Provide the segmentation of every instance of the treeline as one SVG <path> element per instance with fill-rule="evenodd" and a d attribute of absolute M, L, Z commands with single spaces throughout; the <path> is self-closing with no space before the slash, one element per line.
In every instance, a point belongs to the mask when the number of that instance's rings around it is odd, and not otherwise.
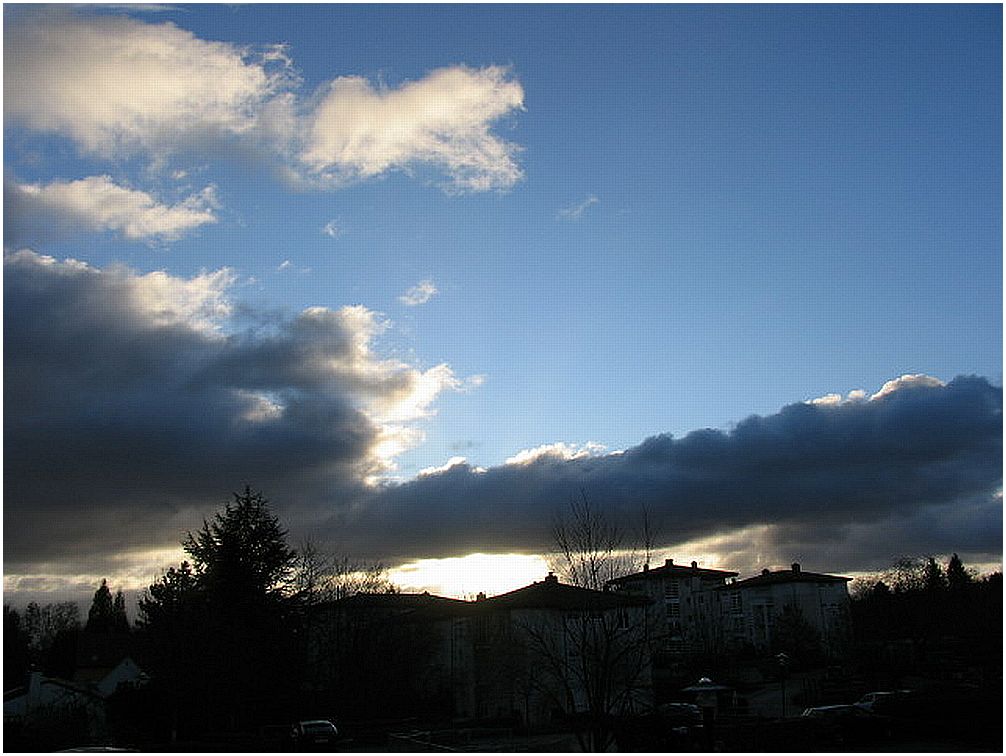
<path fill-rule="evenodd" d="M 108 724 L 120 741 L 157 746 L 223 732 L 259 732 L 263 726 L 310 718 L 370 718 L 450 715 L 451 695 L 425 674 L 436 644 L 426 625 L 403 614 L 367 610 L 353 601 L 352 622 L 328 602 L 355 595 L 397 592 L 381 566 L 324 554 L 309 542 L 293 548 L 266 498 L 246 487 L 199 529 L 182 540 L 186 561 L 167 569 L 139 598 L 136 626 L 128 625 L 122 591 L 113 595 L 104 580 L 96 592 L 85 625 L 75 603 L 29 604 L 23 613 L 4 606 L 5 690 L 23 684 L 29 668 L 70 679 L 88 650 L 130 655 L 150 677 L 145 686 L 120 691 L 108 701 Z M 880 689 L 907 673 L 976 667 L 1002 679 L 1002 573 L 978 578 L 954 555 L 945 566 L 932 559 L 906 559 L 854 590 L 850 614 L 853 634 L 852 655 Z M 798 663 L 813 664 L 819 638 L 798 613 L 779 618 L 777 645 Z"/>
<path fill-rule="evenodd" d="M 1002 572 L 997 572 L 980 577 L 966 567 L 954 553 L 944 566 L 932 558 L 903 558 L 883 574 L 861 583 L 852 594 L 851 615 L 856 649 L 863 669 L 870 671 L 881 682 L 911 673 L 926 676 L 963 677 L 979 683 L 1002 674 L 1003 600 Z"/>
<path fill-rule="evenodd" d="M 150 677 L 147 685 L 115 694 L 108 702 L 108 724 L 122 742 L 161 744 L 215 732 L 258 732 L 263 725 L 287 723 L 306 716 L 332 716 L 332 711 L 312 711 L 310 683 L 319 677 L 309 667 L 312 617 L 319 604 L 360 592 L 383 593 L 396 591 L 382 566 L 324 554 L 310 542 L 293 549 L 286 532 L 262 495 L 246 487 L 198 530 L 182 539 L 186 560 L 169 568 L 139 597 L 136 624 L 130 627 L 121 590 L 113 595 L 104 580 L 95 595 L 85 625 L 76 603 L 29 604 L 24 613 L 4 606 L 4 668 L 5 690 L 26 684 L 29 669 L 70 680 L 82 666 L 117 662 L 129 654 Z"/>
<path fill-rule="evenodd" d="M 38 670 L 49 676 L 65 678 L 72 677 L 78 662 L 80 639 L 83 632 L 89 636 L 109 633 L 128 634 L 130 629 L 125 606 L 125 597 L 120 589 L 113 595 L 105 580 L 94 595 L 86 624 L 82 626 L 79 608 L 76 602 L 68 601 L 40 604 L 31 601 L 21 613 L 9 605 L 4 605 L 4 689 L 9 690 L 24 684 L 28 670 Z"/>
<path fill-rule="evenodd" d="M 151 673 L 151 683 L 129 699 L 128 719 L 139 724 L 138 732 L 158 732 L 170 739 L 192 737 L 212 731 L 256 731 L 264 725 L 288 722 L 299 718 L 332 716 L 333 712 L 311 710 L 309 682 L 316 677 L 309 668 L 312 611 L 321 603 L 361 591 L 386 592 L 395 591 L 380 565 L 360 565 L 348 559 L 324 555 L 309 542 L 294 550 L 287 541 L 287 534 L 262 495 L 247 488 L 196 532 L 188 534 L 182 543 L 189 560 L 167 570 L 140 598 L 135 647 L 141 665 Z"/>

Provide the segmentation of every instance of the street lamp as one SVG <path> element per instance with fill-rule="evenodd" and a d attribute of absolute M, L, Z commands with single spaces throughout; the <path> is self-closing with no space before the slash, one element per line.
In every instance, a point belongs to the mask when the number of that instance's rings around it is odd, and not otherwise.
<path fill-rule="evenodd" d="M 780 673 L 782 697 L 782 715 L 784 719 L 786 716 L 786 691 L 785 687 L 786 675 L 790 662 L 790 658 L 785 652 L 781 652 L 775 656 L 780 668 Z"/>

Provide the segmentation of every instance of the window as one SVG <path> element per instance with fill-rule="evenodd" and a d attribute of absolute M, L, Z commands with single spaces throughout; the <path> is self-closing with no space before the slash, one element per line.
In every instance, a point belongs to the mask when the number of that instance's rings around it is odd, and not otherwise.
<path fill-rule="evenodd" d="M 678 579 L 667 579 L 665 582 L 665 597 L 668 598 L 675 599 L 679 598 L 680 592 L 680 587 Z"/>
<path fill-rule="evenodd" d="M 676 620 L 680 619 L 681 614 L 680 609 L 680 603 L 668 603 L 666 606 L 666 613 L 668 618 L 672 620 Z"/>

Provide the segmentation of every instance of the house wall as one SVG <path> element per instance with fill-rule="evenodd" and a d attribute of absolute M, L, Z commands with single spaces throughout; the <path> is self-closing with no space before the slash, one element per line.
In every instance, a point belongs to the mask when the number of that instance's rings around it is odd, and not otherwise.
<path fill-rule="evenodd" d="M 647 620 L 645 608 L 628 607 L 600 612 L 565 611 L 557 609 L 520 609 L 491 611 L 468 618 L 466 636 L 470 641 L 470 655 L 463 651 L 456 657 L 471 662 L 454 678 L 457 685 L 455 698 L 476 718 L 517 718 L 530 725 L 549 723 L 558 713 L 574 713 L 588 711 L 588 690 L 600 680 L 599 669 L 590 651 L 597 648 L 621 649 L 636 644 L 639 649 L 638 659 L 629 655 L 625 664 L 605 668 L 604 673 L 612 677 L 613 704 L 620 707 L 625 704 L 640 710 L 652 702 L 652 685 L 645 631 Z"/>
<path fill-rule="evenodd" d="M 848 612 L 849 598 L 845 582 L 790 582 L 738 588 L 735 592 L 739 597 L 744 630 L 743 635 L 736 631 L 730 635 L 735 641 L 742 639 L 756 648 L 765 649 L 771 646 L 773 638 L 773 623 L 787 605 L 795 606 L 804 618 L 818 633 L 826 649 L 837 647 L 845 628 L 844 623 Z M 735 608 L 731 611 L 724 610 L 722 621 L 734 628 L 738 615 Z"/>
<path fill-rule="evenodd" d="M 676 571 L 671 573 L 641 574 L 637 580 L 626 581 L 621 584 L 620 590 L 649 597 L 653 602 L 648 611 L 654 638 L 662 649 L 679 652 L 715 651 L 722 642 L 721 609 L 720 598 L 716 590 L 724 585 L 725 578 Z"/>

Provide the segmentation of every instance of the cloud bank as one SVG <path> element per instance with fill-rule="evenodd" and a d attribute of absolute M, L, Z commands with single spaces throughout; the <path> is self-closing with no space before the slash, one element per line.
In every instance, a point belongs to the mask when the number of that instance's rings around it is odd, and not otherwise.
<path fill-rule="evenodd" d="M 234 274 L 224 269 L 182 279 L 160 272 L 141 275 L 122 267 L 100 269 L 23 250 L 5 258 L 5 563 L 7 574 L 99 574 L 103 566 L 123 572 L 173 545 L 246 481 L 271 497 L 295 540 L 309 534 L 321 545 L 391 562 L 471 553 L 538 553 L 549 550 L 552 517 L 582 491 L 631 531 L 642 505 L 660 525 L 664 547 L 687 545 L 692 555 L 717 554 L 720 566 L 746 570 L 756 563 L 831 560 L 820 569 L 875 569 L 899 554 L 955 551 L 994 560 L 1002 549 L 1002 389 L 977 376 L 960 376 L 946 383 L 927 376 L 903 376 L 875 392 L 788 405 L 774 415 L 748 417 L 729 430 L 698 430 L 680 438 L 660 434 L 622 451 L 607 454 L 599 445 L 547 444 L 518 454 L 489 470 L 456 458 L 400 485 L 385 482 L 397 454 L 422 439 L 422 419 L 431 416 L 437 396 L 467 386 L 444 364 L 425 369 L 384 358 L 372 346 L 387 324 L 366 307 L 312 308 L 283 317 L 231 301 Z"/>
<path fill-rule="evenodd" d="M 729 431 L 699 430 L 680 438 L 658 435 L 622 452 L 599 456 L 597 448 L 548 445 L 517 455 L 502 466 L 480 471 L 458 462 L 402 485 L 383 490 L 352 518 L 339 520 L 375 548 L 394 549 L 397 554 L 435 556 L 468 551 L 548 551 L 550 518 L 582 491 L 631 531 L 643 505 L 662 526 L 664 545 L 730 540 L 730 532 L 759 527 L 759 539 L 745 538 L 744 562 L 733 547 L 737 568 L 768 559 L 785 564 L 790 555 L 820 553 L 825 543 L 847 569 L 900 554 L 954 550 L 992 555 L 1001 550 L 1002 390 L 977 377 L 959 377 L 946 384 L 925 376 L 907 376 L 890 382 L 868 400 L 863 394 L 843 402 L 791 404 L 772 416 L 751 416 Z"/>
<path fill-rule="evenodd" d="M 299 93 L 302 83 L 282 45 L 254 48 L 201 39 L 171 23 L 149 23 L 128 17 L 50 8 L 19 13 L 5 24 L 5 124 L 17 124 L 30 130 L 67 137 L 85 153 L 109 159 L 138 154 L 160 164 L 179 156 L 214 157 L 231 154 L 271 164 L 296 184 L 327 188 L 421 165 L 431 166 L 443 176 L 442 186 L 452 191 L 481 191 L 510 188 L 523 176 L 515 158 L 520 148 L 491 131 L 496 122 L 523 109 L 523 88 L 508 69 L 497 66 L 474 68 L 462 65 L 444 67 L 396 87 L 376 87 L 359 75 L 337 75 L 309 97 Z"/>

